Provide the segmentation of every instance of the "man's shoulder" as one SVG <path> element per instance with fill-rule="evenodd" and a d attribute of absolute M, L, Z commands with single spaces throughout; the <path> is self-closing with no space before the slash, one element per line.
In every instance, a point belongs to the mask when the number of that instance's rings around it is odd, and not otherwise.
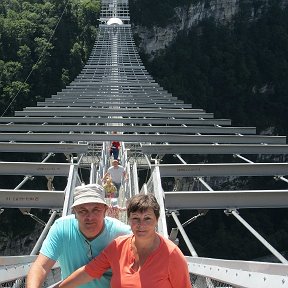
<path fill-rule="evenodd" d="M 122 235 L 125 234 L 129 234 L 131 233 L 131 229 L 130 226 L 115 218 L 114 218 L 107 216 L 105 218 L 105 225 L 108 231 L 115 233 L 121 233 Z"/>
<path fill-rule="evenodd" d="M 125 170 L 125 169 L 122 165 L 118 165 L 117 169 L 114 169 L 118 172 L 119 170 L 121 172 Z"/>
<path fill-rule="evenodd" d="M 66 227 L 66 228 L 70 226 L 74 226 L 77 222 L 77 221 L 74 214 L 72 214 L 70 215 L 61 217 L 56 220 L 55 221 L 53 225 L 55 226 L 62 227 L 60 226 Z"/>
<path fill-rule="evenodd" d="M 118 225 L 125 227 L 127 226 L 129 227 L 128 225 L 119 220 L 118 219 L 107 216 L 105 218 L 105 225 L 109 226 L 113 226 Z"/>
<path fill-rule="evenodd" d="M 75 219 L 75 215 L 74 214 L 70 214 L 72 215 L 63 216 L 59 218 L 56 220 L 55 219 L 55 223 L 60 223 L 65 222 L 65 223 L 69 222 L 73 222 L 77 219 Z"/>

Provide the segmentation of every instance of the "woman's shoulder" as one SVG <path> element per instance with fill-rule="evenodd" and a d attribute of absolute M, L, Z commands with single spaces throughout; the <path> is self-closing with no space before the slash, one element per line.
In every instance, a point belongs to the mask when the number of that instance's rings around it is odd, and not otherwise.
<path fill-rule="evenodd" d="M 131 241 L 131 239 L 132 235 L 121 235 L 114 239 L 112 243 L 111 244 L 114 248 L 121 249 L 121 250 L 124 249 L 124 250 L 129 249 Z"/>
<path fill-rule="evenodd" d="M 108 231 L 106 232 L 114 235 L 118 235 L 115 237 L 122 235 L 126 235 L 131 233 L 131 228 L 130 226 L 115 218 L 114 218 L 107 216 L 105 218 L 105 230 L 103 231 Z"/>
<path fill-rule="evenodd" d="M 168 249 L 169 253 L 173 252 L 176 248 L 177 251 L 179 249 L 177 245 L 175 243 L 168 239 L 158 234 L 159 237 L 161 241 L 161 244 L 159 244 L 163 246 L 167 248 L 165 249 Z"/>

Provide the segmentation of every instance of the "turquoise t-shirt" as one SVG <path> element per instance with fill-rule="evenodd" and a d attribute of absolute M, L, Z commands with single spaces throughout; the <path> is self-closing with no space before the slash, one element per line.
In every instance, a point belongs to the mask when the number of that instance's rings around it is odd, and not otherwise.
<path fill-rule="evenodd" d="M 92 241 L 88 241 L 79 230 L 78 223 L 73 214 L 68 216 L 57 219 L 50 229 L 48 234 L 42 245 L 40 252 L 42 254 L 49 258 L 59 262 L 61 269 L 61 275 L 63 279 L 69 276 L 69 275 L 80 267 L 86 264 L 101 252 L 112 240 L 121 235 L 130 234 L 131 230 L 129 226 L 116 219 L 108 217 L 105 217 L 105 227 L 101 234 L 97 238 Z M 93 288 L 106 288 L 110 287 L 111 270 L 108 270 L 101 278 L 78 287 Z"/>

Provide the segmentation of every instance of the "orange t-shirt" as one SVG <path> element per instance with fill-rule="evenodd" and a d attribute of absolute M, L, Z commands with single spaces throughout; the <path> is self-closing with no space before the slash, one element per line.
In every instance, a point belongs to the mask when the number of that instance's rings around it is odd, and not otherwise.
<path fill-rule="evenodd" d="M 143 266 L 137 271 L 133 270 L 132 266 L 134 262 L 134 255 L 131 249 L 131 243 L 132 235 L 124 235 L 126 236 L 121 236 L 111 242 L 102 252 L 102 253 L 85 266 L 85 270 L 92 278 L 99 278 L 107 269 L 112 268 L 111 288 L 117 288 L 121 287 L 130 288 L 190 288 L 192 287 L 190 280 L 186 259 L 178 247 L 171 241 L 159 235 L 161 242 L 159 246 L 146 260 Z"/>
<path fill-rule="evenodd" d="M 120 142 L 116 141 L 112 141 L 111 146 L 111 147 L 115 147 L 115 148 L 119 149 L 120 146 Z"/>

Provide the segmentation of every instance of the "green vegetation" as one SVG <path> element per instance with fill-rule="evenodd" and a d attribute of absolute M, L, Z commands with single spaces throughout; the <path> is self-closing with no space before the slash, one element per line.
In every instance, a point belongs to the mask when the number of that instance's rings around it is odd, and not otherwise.
<path fill-rule="evenodd" d="M 0 114 L 2 114 L 11 101 L 17 95 L 16 99 L 9 108 L 5 115 L 11 115 L 15 111 L 27 106 L 31 106 L 65 87 L 69 83 L 77 76 L 87 59 L 89 55 L 97 33 L 96 28 L 100 10 L 100 0 L 69 0 L 65 1 L 49 0 L 1 0 L 0 5 Z M 30 75 L 28 81 L 25 80 Z"/>

